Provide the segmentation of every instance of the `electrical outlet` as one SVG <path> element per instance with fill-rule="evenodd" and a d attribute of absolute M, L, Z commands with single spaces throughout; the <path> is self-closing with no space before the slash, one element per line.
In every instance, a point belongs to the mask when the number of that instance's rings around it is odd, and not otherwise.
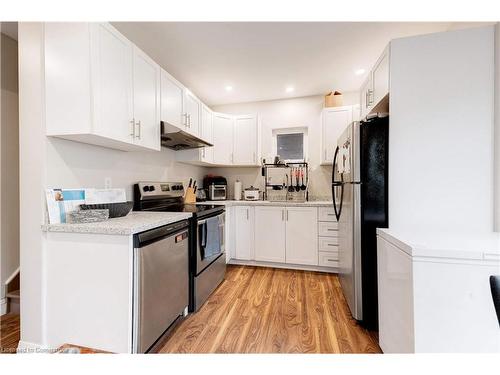
<path fill-rule="evenodd" d="M 104 180 L 104 188 L 107 189 L 111 189 L 112 187 L 112 181 L 111 177 L 106 177 Z"/>

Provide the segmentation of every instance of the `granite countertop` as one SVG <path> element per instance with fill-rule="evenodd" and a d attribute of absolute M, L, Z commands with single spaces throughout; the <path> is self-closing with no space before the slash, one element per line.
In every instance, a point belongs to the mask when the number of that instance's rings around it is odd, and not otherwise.
<path fill-rule="evenodd" d="M 333 202 L 324 200 L 322 201 L 309 201 L 305 202 L 283 201 L 252 201 L 238 200 L 240 201 L 232 200 L 226 200 L 224 201 L 214 201 L 198 202 L 195 204 L 201 205 L 205 204 L 210 205 L 223 205 L 227 207 L 236 206 L 284 206 L 291 207 L 289 206 L 306 207 L 333 207 Z"/>
<path fill-rule="evenodd" d="M 409 255 L 415 257 L 447 258 L 460 259 L 472 259 L 479 260 L 500 261 L 500 233 L 495 232 L 487 233 L 461 233 L 406 231 L 378 228 L 377 234 Z"/>
<path fill-rule="evenodd" d="M 190 218 L 193 214 L 189 213 L 175 212 L 137 212 L 133 211 L 126 216 L 118 218 L 113 218 L 102 222 L 78 224 L 50 224 L 42 225 L 42 230 L 46 232 L 56 232 L 77 233 L 98 234 L 121 235 L 131 235 L 172 223 Z"/>

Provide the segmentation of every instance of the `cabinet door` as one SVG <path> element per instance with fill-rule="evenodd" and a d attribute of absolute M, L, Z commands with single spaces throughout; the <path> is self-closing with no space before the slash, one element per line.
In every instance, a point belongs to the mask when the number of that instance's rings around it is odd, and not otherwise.
<path fill-rule="evenodd" d="M 260 261 L 278 262 L 282 263 L 285 262 L 285 207 L 255 207 L 255 260 Z"/>
<path fill-rule="evenodd" d="M 254 256 L 254 207 L 241 207 L 237 206 L 235 209 L 235 258 L 242 260 L 253 260 Z"/>
<path fill-rule="evenodd" d="M 318 265 L 318 252 L 317 213 L 317 207 L 286 207 L 286 263 L 292 264 L 313 265 Z"/>
<path fill-rule="evenodd" d="M 389 92 L 389 49 L 387 48 L 377 62 L 374 68 L 372 73 L 373 89 L 373 94 L 372 105 L 378 104 L 383 97 Z"/>
<path fill-rule="evenodd" d="M 361 118 L 365 117 L 368 112 L 370 105 L 370 97 L 372 88 L 371 71 L 368 77 L 363 84 L 360 89 L 360 108 Z"/>
<path fill-rule="evenodd" d="M 258 147 L 257 142 L 257 137 L 258 129 L 256 116 L 236 116 L 234 120 L 234 165 L 257 165 L 257 151 Z"/>
<path fill-rule="evenodd" d="M 91 49 L 92 63 L 94 109 L 95 123 L 95 133 L 112 139 L 130 143 L 134 143 L 133 126 L 133 47 L 132 43 L 110 25 L 106 23 L 92 24 L 91 33 L 92 45 Z"/>
<path fill-rule="evenodd" d="M 143 52 L 134 46 L 133 72 L 134 84 L 134 112 L 135 126 L 134 133 L 135 143 L 147 148 L 156 150 L 160 150 L 160 73 L 160 67 Z"/>
<path fill-rule="evenodd" d="M 351 105 L 342 107 L 328 109 L 324 109 L 322 118 L 321 149 L 321 165 L 332 164 L 335 151 L 337 144 L 338 138 L 349 124 L 352 122 L 353 118 Z"/>
<path fill-rule="evenodd" d="M 178 127 L 184 129 L 185 125 L 184 106 L 184 87 L 164 70 L 161 70 L 161 121 L 165 122 Z"/>
<path fill-rule="evenodd" d="M 187 124 L 186 131 L 191 134 L 198 136 L 199 132 L 200 122 L 200 115 L 201 103 L 192 93 L 185 89 L 184 105 L 185 103 L 185 112 L 187 116 L 186 123 Z"/>
<path fill-rule="evenodd" d="M 231 116 L 217 113 L 213 113 L 213 126 L 214 142 L 213 156 L 215 164 L 226 165 L 231 165 L 233 158 L 233 119 Z"/>
<path fill-rule="evenodd" d="M 212 144 L 213 144 L 213 120 L 212 111 L 207 107 L 203 104 L 201 112 L 201 138 Z M 213 147 L 203 147 L 200 151 L 200 155 L 202 162 L 213 163 Z"/>

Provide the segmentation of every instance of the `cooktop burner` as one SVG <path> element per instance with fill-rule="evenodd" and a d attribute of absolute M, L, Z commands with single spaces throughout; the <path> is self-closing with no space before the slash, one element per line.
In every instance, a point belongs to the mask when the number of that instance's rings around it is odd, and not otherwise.
<path fill-rule="evenodd" d="M 185 212 L 192 213 L 194 218 L 198 218 L 224 211 L 224 206 L 211 204 L 183 204 L 184 187 L 181 182 L 169 183 L 171 182 L 142 182 L 134 185 L 134 211 L 178 212 Z"/>

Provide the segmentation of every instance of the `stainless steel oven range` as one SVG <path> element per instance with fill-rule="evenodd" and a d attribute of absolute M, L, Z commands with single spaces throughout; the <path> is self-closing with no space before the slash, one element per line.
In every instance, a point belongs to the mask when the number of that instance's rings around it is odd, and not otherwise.
<path fill-rule="evenodd" d="M 189 220 L 189 312 L 197 311 L 211 294 L 224 279 L 226 268 L 225 241 L 225 213 L 224 206 L 208 204 L 183 204 L 184 188 L 182 182 L 140 182 L 134 185 L 134 211 L 191 212 L 193 217 Z"/>

